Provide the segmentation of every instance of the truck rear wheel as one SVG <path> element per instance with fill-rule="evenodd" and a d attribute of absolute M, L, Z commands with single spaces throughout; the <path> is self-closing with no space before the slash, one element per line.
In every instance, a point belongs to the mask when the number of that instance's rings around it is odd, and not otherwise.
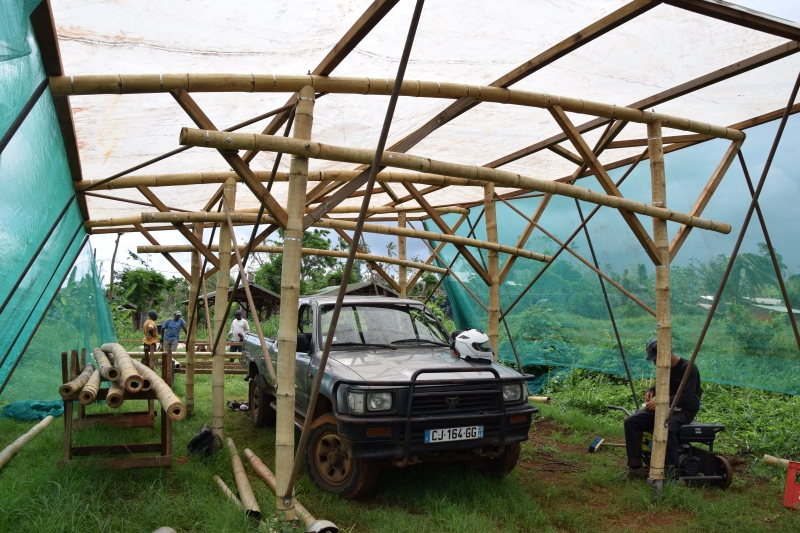
<path fill-rule="evenodd" d="M 521 448 L 521 443 L 506 443 L 504 454 L 499 457 L 491 459 L 475 461 L 471 465 L 474 470 L 482 474 L 492 477 L 502 477 L 510 473 L 517 465 L 520 456 Z"/>
<path fill-rule="evenodd" d="M 332 414 L 325 414 L 316 419 L 311 425 L 305 451 L 307 468 L 313 481 L 321 488 L 327 492 L 334 493 L 348 499 L 355 499 L 368 494 L 378 481 L 379 467 L 377 463 L 373 461 L 360 460 L 353 458 L 348 445 L 339 437 L 335 419 Z"/>
<path fill-rule="evenodd" d="M 262 375 L 258 374 L 249 381 L 249 400 L 251 419 L 254 427 L 274 426 L 276 422 L 276 412 L 270 407 L 270 403 L 275 401 L 275 397 L 271 395 Z"/>

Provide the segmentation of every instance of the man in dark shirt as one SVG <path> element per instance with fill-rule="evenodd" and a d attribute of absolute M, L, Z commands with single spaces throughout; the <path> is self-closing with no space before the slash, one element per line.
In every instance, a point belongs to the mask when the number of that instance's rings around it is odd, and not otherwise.
<path fill-rule="evenodd" d="M 690 372 L 684 389 L 672 417 L 668 423 L 668 433 L 665 466 L 667 476 L 676 477 L 678 473 L 679 458 L 678 439 L 680 427 L 691 422 L 698 411 L 702 394 L 700 376 L 697 366 L 693 366 Z M 644 409 L 638 410 L 624 421 L 627 454 L 628 478 L 646 478 L 648 474 L 647 469 L 642 468 L 642 432 L 653 432 L 655 416 L 655 385 L 646 391 Z M 670 406 L 674 398 L 689 362 L 689 361 L 672 353 L 669 390 L 670 390 Z M 646 346 L 646 359 L 655 363 L 657 355 L 657 339 L 652 339 Z"/>

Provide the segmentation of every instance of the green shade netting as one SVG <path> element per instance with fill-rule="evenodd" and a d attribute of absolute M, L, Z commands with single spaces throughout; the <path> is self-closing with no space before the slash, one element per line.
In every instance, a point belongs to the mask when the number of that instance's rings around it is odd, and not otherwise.
<path fill-rule="evenodd" d="M 110 313 L 90 247 L 84 245 L 86 233 L 74 193 L 62 137 L 50 94 L 46 90 L 0 156 L 0 253 L 4 274 L 0 279 L 0 388 L 3 401 L 58 398 L 57 387 L 61 383 L 60 356 L 61 351 L 85 348 L 89 350 L 102 343 L 116 340 Z M 0 121 L 0 135 L 5 132 L 35 88 L 45 76 L 38 48 L 27 18 L 32 8 L 19 9 L 15 2 L 3 2 L 0 6 L 0 15 L 5 33 L 13 21 L 23 25 L 30 53 L 0 62 L 0 102 L 3 106 Z"/>
<path fill-rule="evenodd" d="M 721 302 L 697 359 L 703 380 L 800 394 L 800 376 L 795 370 L 800 354 L 757 217 L 753 217 Z M 625 371 L 597 275 L 572 255 L 563 252 L 505 318 L 523 364 L 586 368 L 625 376 Z M 734 230 L 728 235 L 693 229 L 671 268 L 671 300 L 674 351 L 687 358 L 691 355 L 742 224 L 751 198 L 739 160 L 735 160 L 702 216 L 731 224 Z M 791 116 L 759 199 L 794 309 L 800 309 L 800 250 L 797 245 L 796 199 L 800 196 L 800 158 L 795 146 L 800 136 L 800 116 Z M 587 224 L 600 269 L 654 310 L 655 306 L 655 268 L 617 211 L 603 207 Z M 716 140 L 665 155 L 668 206 L 676 211 L 689 212 L 730 144 L 726 141 Z M 644 343 L 657 335 L 655 318 L 610 284 L 605 284 L 634 378 L 654 377 L 654 366 L 644 360 Z M 450 276 L 443 282 L 458 328 L 487 328 L 487 312 Z M 563 242 L 581 224 L 574 199 L 553 196 L 539 223 Z M 748 130 L 743 153 L 752 180 L 757 183 L 779 123 L 775 121 Z M 544 265 L 530 260 L 518 259 L 501 286 L 501 309 L 505 311 Z M 502 244 L 515 246 L 527 222 L 507 206 L 497 202 L 498 236 Z M 644 160 L 619 188 L 625 197 L 651 203 L 650 165 Z M 453 270 L 485 304 L 488 300 L 488 288 L 460 256 Z M 535 229 L 524 248 L 553 255 L 560 246 Z M 500 326 L 500 356 L 503 361 L 516 362 L 503 322 Z M 511 201 L 515 207 L 530 217 L 542 199 L 538 197 Z M 473 207 L 469 218 L 478 239 L 486 238 L 483 218 L 477 223 L 482 206 Z M 589 261 L 593 260 L 583 231 L 569 245 Z M 579 185 L 603 192 L 594 177 L 580 180 Z M 457 251 L 447 244 L 440 256 L 449 263 Z M 596 206 L 581 202 L 582 213 L 587 216 Z M 615 181 L 625 173 L 627 167 L 609 172 Z M 486 260 L 486 252 L 470 248 L 475 258 Z M 640 216 L 641 223 L 652 232 L 652 219 Z M 465 237 L 470 229 L 465 221 L 456 233 Z M 669 222 L 670 240 L 680 226 Z M 452 225 L 458 217 L 448 214 L 446 221 Z M 500 254 L 501 267 L 508 256 Z"/>

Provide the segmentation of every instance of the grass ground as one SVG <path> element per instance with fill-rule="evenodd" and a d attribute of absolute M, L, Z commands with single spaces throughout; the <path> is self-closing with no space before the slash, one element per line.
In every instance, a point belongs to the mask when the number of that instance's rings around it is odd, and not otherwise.
<path fill-rule="evenodd" d="M 667 487 L 660 502 L 652 502 L 652 489 L 643 482 L 622 482 L 623 451 L 611 447 L 591 456 L 585 449 L 596 434 L 621 442 L 621 414 L 590 414 L 591 409 L 581 405 L 574 389 L 598 396 L 586 385 L 554 394 L 554 405 L 544 405 L 531 430 L 531 439 L 524 445 L 519 467 L 502 481 L 491 480 L 456 466 L 435 464 L 383 472 L 374 496 L 359 502 L 346 501 L 316 489 L 302 470 L 297 488 L 298 499 L 317 517 L 331 520 L 348 532 L 382 532 L 597 531 L 630 532 L 800 531 L 800 513 L 782 507 L 783 471 L 762 465 L 751 456 L 733 457 L 736 475 L 731 489 Z M 62 532 L 152 531 L 164 524 L 186 532 L 257 531 L 257 527 L 221 495 L 211 477 L 219 474 L 231 488 L 235 487 L 226 450 L 205 461 L 192 458 L 168 472 L 161 470 L 109 471 L 74 464 L 66 468 L 59 468 L 63 439 L 63 423 L 60 418 L 18 453 L 0 473 L 0 531 L 47 533 Z M 234 438 L 240 453 L 248 447 L 273 467 L 274 430 L 251 428 L 247 413 L 227 412 L 226 435 Z M 210 376 L 197 376 L 197 411 L 193 416 L 173 425 L 175 458 L 185 453 L 186 444 L 210 417 Z M 157 440 L 149 429 L 86 431 L 75 433 L 76 445 Z M 269 516 L 274 512 L 274 496 L 243 460 L 263 512 Z M 0 448 L 7 445 L 31 426 L 2 419 L 0 423 Z M 226 399 L 246 399 L 248 389 L 239 376 L 229 376 L 226 383 Z M 176 393 L 183 395 L 183 376 L 176 377 Z M 139 408 L 133 401 L 122 407 Z"/>

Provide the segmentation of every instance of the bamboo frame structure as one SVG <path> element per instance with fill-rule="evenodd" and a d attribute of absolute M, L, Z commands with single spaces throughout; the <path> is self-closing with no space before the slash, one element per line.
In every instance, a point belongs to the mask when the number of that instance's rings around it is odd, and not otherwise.
<path fill-rule="evenodd" d="M 492 346 L 494 359 L 499 360 L 499 332 L 500 310 L 500 287 L 499 256 L 497 252 L 490 250 L 487 254 L 487 269 L 489 280 L 488 335 Z M 494 243 L 498 242 L 498 234 L 494 184 L 489 183 L 484 189 L 484 216 L 487 241 Z"/>
<path fill-rule="evenodd" d="M 1 470 L 21 448 L 36 436 L 52 422 L 54 418 L 52 415 L 48 415 L 44 418 L 28 431 L 3 449 L 0 453 L 0 468 Z"/>
<path fill-rule="evenodd" d="M 407 268 L 408 264 L 406 261 L 406 237 L 402 236 L 398 236 L 398 242 L 397 246 L 398 250 L 398 283 L 400 287 L 399 296 L 401 298 L 407 298 Z M 398 214 L 398 228 L 406 228 L 406 214 L 402 212 Z M 426 270 L 426 266 L 421 265 L 417 267 L 421 270 Z M 466 214 L 470 211 L 464 210 Z"/>

